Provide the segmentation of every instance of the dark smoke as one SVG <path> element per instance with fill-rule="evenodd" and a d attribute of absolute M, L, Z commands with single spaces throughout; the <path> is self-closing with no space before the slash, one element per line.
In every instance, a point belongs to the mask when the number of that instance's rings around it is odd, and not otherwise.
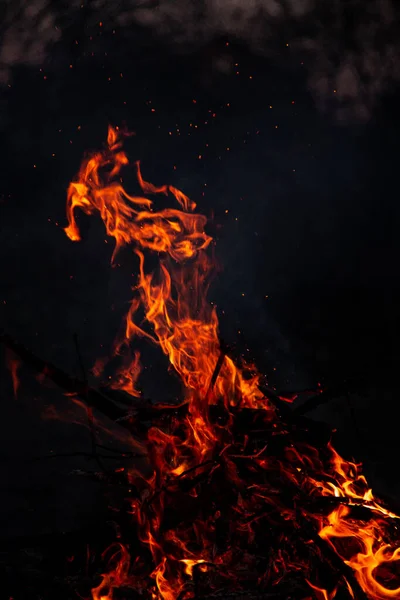
<path fill-rule="evenodd" d="M 4 1 L 0 40 L 0 82 L 7 85 L 12 79 L 14 68 L 21 65 L 40 66 L 51 54 L 54 44 L 61 43 L 72 26 L 82 27 L 88 36 L 101 23 L 105 31 L 116 28 L 127 35 L 133 27 L 140 27 L 155 39 L 167 42 L 171 48 L 182 51 L 204 45 L 223 35 L 245 43 L 253 52 L 268 56 L 272 62 L 294 64 L 305 71 L 309 87 L 319 109 L 333 114 L 340 120 L 368 120 L 378 100 L 392 82 L 400 80 L 400 62 L 399 11 L 395 9 L 395 0 L 274 0 L 207 0 L 192 2 L 185 0 L 134 0 L 115 2 L 107 0 L 71 0 L 57 3 L 46 0 Z M 130 36 L 130 43 L 135 44 L 134 36 Z"/>

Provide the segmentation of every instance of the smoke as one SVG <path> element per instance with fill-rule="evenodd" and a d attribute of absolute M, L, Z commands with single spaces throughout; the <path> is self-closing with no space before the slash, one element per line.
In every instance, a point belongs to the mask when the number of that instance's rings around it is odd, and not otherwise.
<path fill-rule="evenodd" d="M 0 50 L 0 83 L 6 83 L 10 81 L 13 67 L 21 65 L 38 66 L 44 61 L 53 44 L 60 39 L 61 33 L 56 24 L 57 16 L 53 11 L 50 4 L 47 0 L 38 0 L 31 2 L 9 0 L 3 4 L 3 17 L 1 21 Z"/>
<path fill-rule="evenodd" d="M 74 23 L 89 32 L 101 22 L 105 30 L 115 28 L 128 34 L 132 26 L 140 27 L 154 38 L 165 41 L 178 50 L 202 46 L 221 36 L 227 36 L 245 42 L 252 51 L 266 56 L 280 64 L 294 64 L 305 71 L 309 88 L 319 109 L 334 114 L 340 120 L 367 120 L 379 99 L 392 83 L 400 79 L 400 65 L 399 10 L 395 11 L 395 0 L 285 0 L 199 0 L 192 2 L 185 0 L 130 0 L 109 2 L 111 0 L 72 0 L 54 3 L 49 0 L 3 0 L 4 16 L 1 20 L 0 51 L 0 82 L 6 83 L 12 78 L 14 66 L 23 65 L 38 66 L 49 56 L 55 43 L 62 40 L 66 30 Z"/>

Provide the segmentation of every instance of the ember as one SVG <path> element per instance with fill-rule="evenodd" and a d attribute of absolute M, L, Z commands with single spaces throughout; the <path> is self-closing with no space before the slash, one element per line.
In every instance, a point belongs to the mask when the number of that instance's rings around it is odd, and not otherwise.
<path fill-rule="evenodd" d="M 154 202 L 146 197 L 128 195 L 121 183 L 121 169 L 129 164 L 122 146 L 125 133 L 110 126 L 106 148 L 84 160 L 78 176 L 68 189 L 66 235 L 75 242 L 81 238 L 74 214 L 78 208 L 87 214 L 100 213 L 108 235 L 116 239 L 112 261 L 123 246 L 130 246 L 138 258 L 139 276 L 125 324 L 124 337 L 116 341 L 115 354 L 121 358 L 120 368 L 110 386 L 136 397 L 132 410 L 121 422 L 145 451 L 147 466 L 120 468 L 108 475 L 126 492 L 120 505 L 121 525 L 117 541 L 104 551 L 105 573 L 91 592 L 93 600 L 142 597 L 166 600 L 236 595 L 262 597 L 335 599 L 344 598 L 394 599 L 400 597 L 400 539 L 397 516 L 374 496 L 357 464 L 343 460 L 331 445 L 330 436 L 288 409 L 289 397 L 281 398 L 264 389 L 254 365 L 237 365 L 219 341 L 217 312 L 206 299 L 214 264 L 209 252 L 213 239 L 205 233 L 206 217 L 195 212 L 196 204 L 176 188 L 166 185 L 157 187 L 145 181 L 138 162 L 135 166 L 142 193 L 156 197 Z M 138 385 L 141 370 L 139 354 L 127 352 L 136 337 L 146 338 L 164 352 L 184 385 L 181 405 L 154 405 L 141 401 Z M 172 197 L 177 206 L 154 209 L 158 195 L 164 203 Z"/>

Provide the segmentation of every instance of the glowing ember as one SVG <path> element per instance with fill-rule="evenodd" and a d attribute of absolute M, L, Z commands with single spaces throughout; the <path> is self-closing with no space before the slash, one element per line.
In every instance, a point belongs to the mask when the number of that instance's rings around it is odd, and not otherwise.
<path fill-rule="evenodd" d="M 252 365 L 238 368 L 230 357 L 221 355 L 216 311 L 206 299 L 214 265 L 209 253 L 212 238 L 205 232 L 206 218 L 194 212 L 196 204 L 173 186 L 156 187 L 143 179 L 138 162 L 135 166 L 141 193 L 155 196 L 155 202 L 145 197 L 129 195 L 121 185 L 121 169 L 129 164 L 121 145 L 126 134 L 110 126 L 106 148 L 84 160 L 77 179 L 69 186 L 67 202 L 68 237 L 75 242 L 81 238 L 74 214 L 77 207 L 89 215 L 98 213 L 104 222 L 107 234 L 115 239 L 113 262 L 120 248 L 130 246 L 137 257 L 138 280 L 126 319 L 125 338 L 116 342 L 116 354 L 125 358 L 112 386 L 139 396 L 140 357 L 136 351 L 127 363 L 127 350 L 136 336 L 143 337 L 160 346 L 184 384 L 184 403 L 165 412 L 156 410 L 145 440 L 150 468 L 147 475 L 135 469 L 125 469 L 122 475 L 130 486 L 129 509 L 134 535 L 131 541 L 108 549 L 108 568 L 99 586 L 92 590 L 93 600 L 112 600 L 116 589 L 124 587 L 153 598 L 168 600 L 183 599 L 227 589 L 239 590 L 251 585 L 264 591 L 291 579 L 298 581 L 307 596 L 332 600 L 340 590 L 341 597 L 356 598 L 361 594 L 374 599 L 400 598 L 400 580 L 394 567 L 400 565 L 400 548 L 396 543 L 398 518 L 375 499 L 357 465 L 342 459 L 328 442 L 319 451 L 310 444 L 308 431 L 278 418 L 275 408 L 259 389 L 259 377 Z M 335 581 L 321 581 L 318 567 L 328 561 Z M 157 196 L 172 198 L 176 206 L 154 209 Z M 249 584 L 249 573 L 259 574 Z M 217 377 L 213 376 L 217 364 L 220 369 Z"/>

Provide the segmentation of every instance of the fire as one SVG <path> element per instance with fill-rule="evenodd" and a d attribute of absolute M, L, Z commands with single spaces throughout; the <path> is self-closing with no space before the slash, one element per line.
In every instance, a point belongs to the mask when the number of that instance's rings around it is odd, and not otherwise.
<path fill-rule="evenodd" d="M 350 538 L 358 543 L 360 551 L 345 562 L 355 570 L 357 580 L 370 597 L 375 599 L 400 598 L 400 586 L 390 590 L 378 582 L 374 574 L 375 570 L 388 563 L 400 560 L 400 547 L 394 549 L 388 544 L 382 542 L 382 535 L 384 531 L 384 525 L 375 520 L 360 528 L 359 524 L 350 520 L 350 509 L 346 506 L 341 505 L 328 517 L 329 524 L 322 529 L 319 534 L 323 539 L 327 539 L 334 547 L 334 538 Z"/>
<path fill-rule="evenodd" d="M 85 158 L 76 180 L 68 186 L 66 235 L 73 241 L 81 240 L 75 214 L 78 208 L 87 215 L 100 214 L 108 236 L 115 239 L 112 263 L 123 246 L 131 248 L 136 257 L 138 277 L 125 323 L 124 336 L 116 342 L 115 353 L 124 359 L 112 385 L 139 397 L 140 359 L 138 352 L 128 353 L 136 337 L 144 338 L 160 347 L 183 384 L 185 401 L 166 415 L 154 409 L 154 423 L 148 428 L 145 441 L 152 473 L 146 475 L 134 468 L 123 471 L 135 493 L 130 500 L 132 522 L 135 533 L 135 548 L 118 544 L 100 585 L 92 590 L 93 600 L 112 600 L 114 589 L 126 585 L 154 599 L 171 600 L 192 598 L 205 573 L 212 591 L 223 585 L 242 586 L 241 572 L 263 565 L 257 585 L 276 585 L 290 573 L 298 573 L 317 599 L 334 599 L 339 589 L 354 599 L 360 591 L 375 600 L 400 597 L 400 580 L 386 570 L 400 561 L 400 548 L 395 540 L 397 516 L 375 498 L 357 464 L 343 460 L 330 444 L 320 451 L 303 440 L 287 441 L 293 426 L 281 422 L 272 404 L 259 389 L 259 373 L 250 365 L 239 368 L 230 357 L 221 352 L 216 309 L 206 299 L 215 265 L 210 254 L 213 240 L 206 232 L 207 217 L 195 212 L 196 204 L 172 185 L 155 186 L 144 179 L 138 162 L 135 166 L 140 195 L 128 195 L 122 184 L 121 170 L 130 164 L 122 145 L 127 133 L 109 126 L 106 148 Z M 314 582 L 313 562 L 322 560 L 323 549 L 327 547 L 343 566 L 343 572 L 337 571 L 335 585 L 326 588 Z M 294 548 L 293 537 L 303 522 L 307 524 L 321 541 L 307 539 L 303 557 Z M 273 563 L 263 562 L 252 549 L 262 545 L 266 532 L 279 548 Z M 329 501 L 329 514 L 322 514 L 311 503 L 317 499 Z M 257 436 L 268 433 L 267 442 L 257 442 Z M 352 516 L 358 508 L 364 511 L 362 519 Z M 161 204 L 172 197 L 174 208 Z M 289 496 L 280 494 L 282 489 L 289 490 Z"/>
<path fill-rule="evenodd" d="M 115 564 L 113 571 L 102 576 L 102 581 L 98 587 L 92 589 L 92 596 L 93 600 L 113 600 L 113 590 L 121 585 L 125 584 L 129 579 L 130 556 L 126 548 L 121 544 L 116 544 L 115 547 L 110 548 L 108 554 L 111 550 L 111 555 L 109 558 L 109 564 Z"/>
<path fill-rule="evenodd" d="M 330 594 L 327 590 L 320 588 L 317 586 L 308 581 L 307 582 L 310 587 L 314 592 L 317 600 L 333 600 L 336 596 L 337 590 L 336 586 L 331 593 Z"/>
<path fill-rule="evenodd" d="M 81 240 L 75 217 L 75 210 L 79 208 L 88 215 L 98 212 L 104 221 L 107 234 L 115 239 L 114 260 L 119 250 L 124 246 L 135 244 L 135 252 L 139 260 L 138 296 L 132 302 L 126 319 L 125 340 L 130 341 L 136 336 L 144 336 L 160 346 L 181 378 L 186 389 L 204 393 L 210 381 L 219 355 L 218 320 L 215 308 L 211 308 L 206 298 L 214 265 L 206 252 L 213 239 L 205 233 L 206 217 L 193 212 L 197 205 L 173 186 L 155 187 L 143 179 L 139 163 L 135 164 L 139 186 L 144 193 L 172 195 L 181 209 L 165 208 L 157 211 L 153 210 L 153 202 L 146 198 L 128 195 L 120 184 L 115 183 L 114 179 L 120 176 L 121 167 L 128 165 L 128 159 L 121 149 L 123 135 L 109 127 L 108 144 L 105 150 L 94 154 L 83 163 L 76 182 L 70 184 L 67 199 L 67 213 L 69 224 L 65 231 L 72 241 Z M 234 398 L 239 394 L 243 396 L 246 403 L 252 406 L 265 405 L 265 399 L 257 387 L 258 376 L 246 380 L 230 359 L 226 358 L 217 386 L 218 395 L 223 398 Z M 145 249 L 160 254 L 160 266 L 156 273 L 146 271 Z M 151 333 L 136 324 L 135 318 L 140 307 L 144 310 L 144 319 L 154 328 Z M 137 366 L 129 365 L 125 373 L 133 388 L 140 371 Z"/>

